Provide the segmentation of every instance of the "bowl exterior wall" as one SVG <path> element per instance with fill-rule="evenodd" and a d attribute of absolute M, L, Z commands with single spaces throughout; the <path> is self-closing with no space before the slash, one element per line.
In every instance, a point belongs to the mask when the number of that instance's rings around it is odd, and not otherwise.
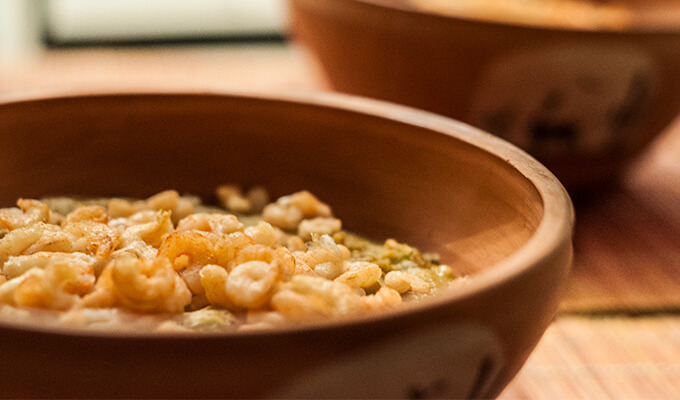
<path fill-rule="evenodd" d="M 428 13 L 418 13 L 366 1 L 342 0 L 319 2 L 312 0 L 289 0 L 293 35 L 316 57 L 334 90 L 392 101 L 440 113 L 474 125 L 512 142 L 530 152 L 552 170 L 568 189 L 587 189 L 617 177 L 622 170 L 650 141 L 667 127 L 680 111 L 680 32 L 602 32 L 535 28 L 461 19 Z"/>
<path fill-rule="evenodd" d="M 341 325 L 325 329 L 315 329 L 269 335 L 171 338 L 93 337 L 0 327 L 3 343 L 0 347 L 0 381 L 3 397 L 134 398 L 150 397 L 173 398 L 284 398 L 405 398 L 424 395 L 447 398 L 492 398 L 498 395 L 517 373 L 552 320 L 571 261 L 571 248 L 565 243 L 564 247 L 521 276 L 503 283 L 491 290 L 452 304 L 433 307 L 420 313 L 357 325 Z"/>

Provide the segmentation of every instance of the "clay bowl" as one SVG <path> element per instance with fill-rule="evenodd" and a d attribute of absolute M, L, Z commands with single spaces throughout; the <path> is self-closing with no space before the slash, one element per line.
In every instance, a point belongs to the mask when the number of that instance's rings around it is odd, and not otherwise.
<path fill-rule="evenodd" d="M 305 46 L 318 62 L 331 88 L 338 91 L 384 99 L 436 112 L 465 122 L 502 137 L 526 150 L 550 169 L 571 192 L 588 191 L 616 179 L 649 142 L 669 125 L 680 109 L 680 8 L 676 2 L 628 0 L 634 19 L 623 26 L 565 27 L 527 22 L 517 23 L 466 17 L 409 6 L 409 0 L 290 0 L 291 31 L 294 38 Z"/>
<path fill-rule="evenodd" d="M 63 194 L 147 196 L 169 187 L 210 199 L 215 186 L 224 182 L 265 185 L 277 196 L 305 188 L 327 200 L 348 229 L 381 240 L 391 237 L 441 254 L 442 260 L 468 276 L 467 284 L 406 308 L 382 314 L 272 330 L 200 335 L 98 332 L 0 322 L 0 384 L 3 396 L 52 397 L 410 397 L 427 395 L 452 398 L 497 396 L 520 368 L 553 318 L 571 263 L 572 204 L 564 189 L 547 169 L 516 147 L 464 124 L 432 114 L 370 100 L 330 94 L 283 94 L 127 93 L 7 97 L 0 104 L 0 206 L 12 206 L 16 198 Z"/>

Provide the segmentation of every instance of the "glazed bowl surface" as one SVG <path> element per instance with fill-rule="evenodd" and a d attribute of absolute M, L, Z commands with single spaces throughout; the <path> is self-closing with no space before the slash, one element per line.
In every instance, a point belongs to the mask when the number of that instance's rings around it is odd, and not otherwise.
<path fill-rule="evenodd" d="M 530 153 L 550 169 L 571 192 L 590 191 L 617 180 L 648 144 L 670 124 L 680 111 L 680 8 L 676 2 L 659 0 L 652 1 L 598 2 L 601 6 L 611 3 L 628 5 L 595 17 L 582 9 L 575 17 L 545 13 L 529 18 L 527 7 L 540 1 L 478 1 L 487 9 L 511 10 L 510 4 L 525 4 L 523 12 L 504 18 L 496 14 L 485 16 L 479 10 L 455 10 L 472 1 L 452 2 L 436 0 L 333 0 L 321 2 L 310 0 L 289 0 L 292 36 L 311 53 L 334 90 L 388 100 L 428 110 L 463 121 L 512 142 Z M 573 6 L 593 2 L 563 1 Z M 544 7 L 554 7 L 560 0 L 551 0 Z"/>
<path fill-rule="evenodd" d="M 0 385 L 3 397 L 353 397 L 492 397 L 498 395 L 521 367 L 553 318 L 571 265 L 573 211 L 569 196 L 556 178 L 540 163 L 515 146 L 467 125 L 440 116 L 392 104 L 337 94 L 155 92 L 151 93 L 62 93 L 17 95 L 0 99 L 0 207 L 11 207 L 17 199 L 57 195 L 145 197 L 168 188 L 210 199 L 215 186 L 227 182 L 264 185 L 276 196 L 307 188 L 330 204 L 347 229 L 377 240 L 393 238 L 441 255 L 442 261 L 468 277 L 465 284 L 413 305 L 385 313 L 268 330 L 201 334 L 112 332 L 50 327 L 4 319 L 0 324 Z"/>

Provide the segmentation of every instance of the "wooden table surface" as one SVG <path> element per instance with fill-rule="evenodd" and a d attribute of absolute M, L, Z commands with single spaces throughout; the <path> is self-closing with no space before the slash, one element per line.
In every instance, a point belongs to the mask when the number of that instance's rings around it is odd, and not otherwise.
<path fill-rule="evenodd" d="M 576 202 L 575 260 L 572 277 L 559 313 L 523 369 L 500 397 L 504 399 L 545 399 L 552 398 L 587 399 L 680 399 L 680 121 L 666 130 L 629 170 L 619 186 L 585 201 Z M 16 65 L 6 65 L 0 68 L 0 95 L 16 91 L 57 88 L 93 89 L 98 88 L 201 88 L 209 90 L 236 88 L 310 90 L 325 89 L 326 85 L 311 57 L 299 47 L 285 44 L 229 45 L 112 49 L 108 48 L 51 50 L 32 60 Z"/>

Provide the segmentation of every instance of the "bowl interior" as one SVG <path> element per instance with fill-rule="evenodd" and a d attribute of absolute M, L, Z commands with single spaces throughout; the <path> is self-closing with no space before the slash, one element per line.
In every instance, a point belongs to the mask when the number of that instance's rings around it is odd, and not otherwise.
<path fill-rule="evenodd" d="M 5 171 L 0 182 L 0 207 L 12 206 L 18 197 L 34 198 L 52 195 L 110 196 L 147 196 L 168 188 L 200 196 L 210 202 L 214 188 L 221 183 L 261 184 L 277 196 L 306 188 L 330 204 L 347 229 L 380 240 L 392 237 L 427 250 L 439 252 L 443 260 L 465 274 L 477 273 L 516 252 L 535 232 L 544 214 L 543 199 L 533 183 L 508 162 L 462 139 L 455 132 L 469 131 L 468 139 L 506 146 L 466 126 L 432 116 L 455 134 L 444 134 L 427 126 L 427 120 L 409 110 L 356 99 L 344 100 L 345 108 L 331 107 L 332 102 L 288 101 L 273 97 L 182 94 L 80 96 L 14 101 L 0 105 L 0 170 Z"/>

